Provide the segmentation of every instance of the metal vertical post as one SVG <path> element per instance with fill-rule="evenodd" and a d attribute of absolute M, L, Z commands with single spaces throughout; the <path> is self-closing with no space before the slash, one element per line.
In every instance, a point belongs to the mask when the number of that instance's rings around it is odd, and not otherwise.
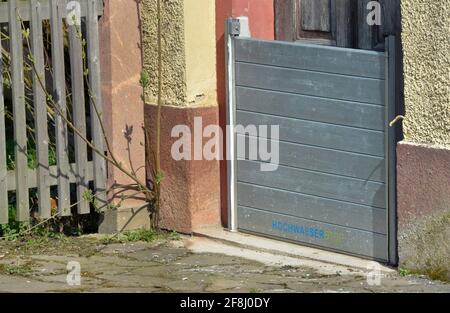
<path fill-rule="evenodd" d="M 225 31 L 225 49 L 226 53 L 225 57 L 226 71 L 226 93 L 227 115 L 227 143 L 226 148 L 228 180 L 228 230 L 234 232 L 238 230 L 237 222 L 237 183 L 236 138 L 235 128 L 236 120 L 236 105 L 235 86 L 234 37 L 239 36 L 240 32 L 240 24 L 238 19 L 230 18 L 226 20 Z"/>
<path fill-rule="evenodd" d="M 397 79 L 396 74 L 396 64 L 397 60 L 396 49 L 396 40 L 395 36 L 390 36 L 386 38 L 386 85 L 385 87 L 386 99 L 385 103 L 386 107 L 386 131 L 385 135 L 386 162 L 386 178 L 387 209 L 388 231 L 389 263 L 392 265 L 397 265 L 398 261 L 397 242 L 397 221 L 396 198 L 396 128 L 395 124 L 391 126 L 390 122 L 394 120 L 396 115 L 396 83 Z"/>

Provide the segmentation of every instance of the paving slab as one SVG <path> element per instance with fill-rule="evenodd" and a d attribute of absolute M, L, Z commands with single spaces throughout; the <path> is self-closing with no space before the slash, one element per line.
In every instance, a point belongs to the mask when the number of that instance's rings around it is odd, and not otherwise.
<path fill-rule="evenodd" d="M 101 243 L 91 238 L 87 243 L 83 238 L 70 239 L 67 251 L 62 244 L 56 249 L 29 247 L 24 243 L 10 243 L 0 242 L 0 292 L 191 292 L 335 292 L 450 292 L 450 285 L 414 276 L 403 277 L 394 271 L 381 273 L 381 284 L 373 286 L 368 283 L 367 272 L 358 267 L 339 265 L 307 259 L 298 258 L 293 255 L 278 255 L 267 250 L 259 251 L 202 237 L 182 237 L 182 240 L 158 243 L 136 243 L 116 244 L 101 247 Z M 71 287 L 67 282 L 67 264 L 70 260 L 80 262 L 81 285 Z"/>

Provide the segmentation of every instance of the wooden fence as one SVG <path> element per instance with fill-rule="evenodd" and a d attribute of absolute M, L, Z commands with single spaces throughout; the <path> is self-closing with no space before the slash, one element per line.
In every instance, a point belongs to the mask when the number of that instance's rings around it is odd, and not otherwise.
<path fill-rule="evenodd" d="M 106 184 L 106 162 L 101 156 L 90 151 L 85 141 L 79 136 L 72 134 L 72 147 L 69 147 L 69 135 L 71 131 L 62 115 L 67 116 L 84 137 L 90 131 L 90 140 L 98 150 L 104 151 L 103 133 L 101 129 L 101 105 L 98 16 L 103 13 L 103 2 L 99 0 L 79 0 L 82 26 L 72 25 L 67 20 L 72 8 L 67 6 L 68 0 L 10 0 L 0 3 L 0 21 L 2 31 L 7 29 L 8 36 L 2 36 L 2 45 L 4 50 L 9 50 L 9 69 L 3 69 L 4 59 L 0 63 L 0 73 L 10 72 L 10 105 L 12 109 L 13 132 L 14 138 L 7 138 L 7 130 L 5 126 L 7 98 L 5 92 L 5 75 L 0 75 L 0 148 L 0 224 L 8 223 L 8 192 L 15 191 L 16 220 L 27 221 L 30 217 L 30 188 L 37 188 L 37 213 L 42 218 L 50 218 L 52 203 L 51 188 L 55 189 L 58 212 L 61 216 L 71 216 L 71 207 L 77 207 L 78 214 L 86 214 L 90 212 L 90 203 L 84 199 L 88 189 L 91 185 L 101 200 L 107 199 L 104 193 Z M 28 106 L 33 108 L 32 122 L 34 135 L 36 166 L 29 167 L 27 148 L 30 139 L 27 133 L 30 123 Z M 43 30 L 43 23 L 49 24 L 51 41 L 50 66 L 45 61 L 45 41 L 47 37 Z M 7 140 L 14 141 L 14 169 L 8 171 Z M 50 129 L 54 129 L 53 136 L 56 165 L 49 164 Z M 32 85 L 32 91 L 25 92 L 26 69 L 30 67 L 34 68 L 30 76 Z M 52 113 L 48 101 L 46 90 L 50 93 L 54 102 L 62 114 Z M 81 28 L 86 43 L 85 46 L 79 35 Z M 71 192 L 71 184 L 76 184 L 76 192 Z M 70 162 L 69 151 L 72 151 L 74 161 Z M 88 69 L 86 81 L 84 63 Z M 48 72 L 52 73 L 51 79 L 46 78 Z M 29 40 L 27 33 L 29 28 Z"/>

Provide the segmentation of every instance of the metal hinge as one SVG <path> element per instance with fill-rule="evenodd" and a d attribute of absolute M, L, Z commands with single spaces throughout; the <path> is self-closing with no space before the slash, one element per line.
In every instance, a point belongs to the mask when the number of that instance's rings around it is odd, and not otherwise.
<path fill-rule="evenodd" d="M 241 27 L 239 19 L 229 19 L 228 21 L 228 25 L 229 35 L 234 36 L 238 36 L 240 35 Z"/>

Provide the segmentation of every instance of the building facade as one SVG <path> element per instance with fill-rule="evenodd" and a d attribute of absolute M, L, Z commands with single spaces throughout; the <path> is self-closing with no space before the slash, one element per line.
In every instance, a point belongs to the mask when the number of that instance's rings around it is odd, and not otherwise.
<path fill-rule="evenodd" d="M 357 49 L 382 50 L 385 36 L 395 35 L 399 46 L 396 89 L 396 123 L 400 124 L 397 149 L 397 188 L 398 248 L 400 265 L 416 269 L 449 271 L 450 247 L 450 123 L 449 20 L 450 0 L 432 2 L 425 0 L 380 1 L 381 25 L 368 25 L 366 17 L 377 7 L 368 5 L 370 1 L 317 1 L 271 0 L 162 0 L 162 103 L 162 169 L 163 173 L 161 227 L 191 234 L 197 229 L 208 226 L 227 226 L 227 162 L 223 160 L 208 160 L 176 161 L 171 157 L 171 147 L 176 139 L 171 134 L 175 125 L 185 125 L 194 130 L 196 118 L 202 117 L 202 126 L 215 125 L 226 127 L 225 49 L 225 20 L 229 17 L 248 16 L 251 37 L 260 39 L 294 41 L 306 41 Z M 155 137 L 155 117 L 158 92 L 158 29 L 156 0 L 143 0 L 140 4 L 127 0 L 105 1 L 104 32 L 104 85 L 110 87 L 106 97 L 112 101 L 124 101 L 129 109 L 128 113 L 136 115 L 136 125 L 145 123 L 150 139 Z M 130 225 L 138 226 L 145 222 L 135 211 L 139 203 L 130 203 L 128 208 L 108 216 L 106 226 L 116 228 L 130 218 L 136 220 Z M 150 78 L 145 90 L 145 105 L 140 95 L 139 80 L 143 74 Z M 109 115 L 111 125 L 118 124 L 123 115 L 113 110 Z M 120 146 L 120 129 L 113 129 L 111 135 Z M 152 163 L 147 155 L 147 175 L 151 175 Z M 140 150 L 138 163 L 142 163 L 144 152 Z M 310 5 L 318 5 L 314 11 Z"/>

